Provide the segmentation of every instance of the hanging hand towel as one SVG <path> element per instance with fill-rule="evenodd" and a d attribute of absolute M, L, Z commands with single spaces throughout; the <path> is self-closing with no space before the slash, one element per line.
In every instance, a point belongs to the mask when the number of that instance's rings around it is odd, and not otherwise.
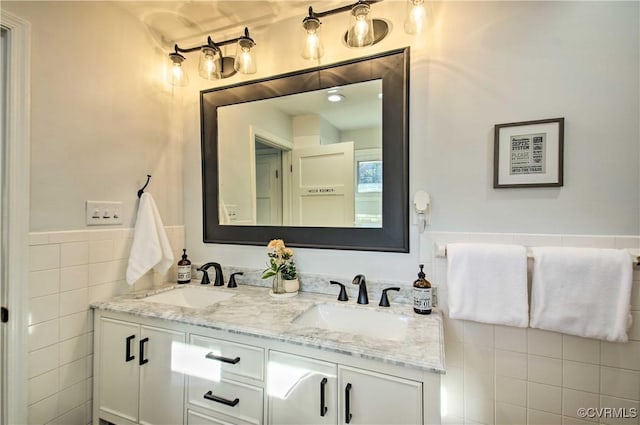
<path fill-rule="evenodd" d="M 627 342 L 627 329 L 630 324 L 629 316 L 633 266 L 631 257 L 626 251 L 609 249 L 546 247 L 532 248 L 534 259 L 531 307 L 531 327 L 610 341 Z"/>
<path fill-rule="evenodd" d="M 527 254 L 525 246 L 513 245 L 461 243 L 447 244 L 448 273 L 447 278 L 449 314 L 451 318 L 521 327 L 528 327 L 527 269 Z"/>
<path fill-rule="evenodd" d="M 166 272 L 171 266 L 174 260 L 173 254 L 160 216 L 155 203 L 151 195 L 145 192 L 141 196 L 138 209 L 134 232 L 134 239 L 130 254 L 126 275 L 127 284 L 131 285 L 147 272 L 153 268 L 160 273 Z"/>

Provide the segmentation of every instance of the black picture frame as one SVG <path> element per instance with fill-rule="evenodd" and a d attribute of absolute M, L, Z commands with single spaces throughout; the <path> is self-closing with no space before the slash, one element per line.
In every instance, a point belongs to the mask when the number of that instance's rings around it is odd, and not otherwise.
<path fill-rule="evenodd" d="M 502 124 L 496 124 L 494 128 L 494 153 L 493 188 L 525 188 L 558 187 L 563 186 L 564 138 L 564 117 L 538 120 L 517 122 Z"/>

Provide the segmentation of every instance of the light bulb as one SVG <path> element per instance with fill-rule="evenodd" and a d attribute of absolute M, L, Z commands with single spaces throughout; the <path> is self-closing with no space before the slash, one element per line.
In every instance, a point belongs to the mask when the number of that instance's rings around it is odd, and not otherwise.
<path fill-rule="evenodd" d="M 320 26 L 320 20 L 314 17 L 308 17 L 303 20 L 303 25 L 306 35 L 302 50 L 302 58 L 310 60 L 318 60 L 323 54 L 323 46 L 319 36 Z"/>
<path fill-rule="evenodd" d="M 426 12 L 424 4 L 424 0 L 408 0 L 407 7 L 407 14 L 404 26 L 406 33 L 411 34 L 418 34 L 422 33 L 426 19 Z"/>
<path fill-rule="evenodd" d="M 351 47 L 364 47 L 372 45 L 374 41 L 374 34 L 373 23 L 369 16 L 370 12 L 370 6 L 365 3 L 357 3 L 352 9 L 350 19 L 351 21 L 347 35 L 347 45 Z"/>
<path fill-rule="evenodd" d="M 254 56 L 255 54 L 253 50 L 255 43 L 249 36 L 247 27 L 245 30 L 245 35 L 239 38 L 236 49 L 236 55 L 234 63 L 234 70 L 243 74 L 253 74 L 257 72 L 256 60 Z"/>
<path fill-rule="evenodd" d="M 199 65 L 199 75 L 203 78 L 210 80 L 221 78 L 220 77 L 216 64 L 216 50 L 212 47 L 206 46 L 202 48 Z"/>
<path fill-rule="evenodd" d="M 182 63 L 185 59 L 185 57 L 176 52 L 169 54 L 170 68 L 167 74 L 167 79 L 170 84 L 176 86 L 186 86 L 188 83 L 188 77 L 182 66 Z"/>

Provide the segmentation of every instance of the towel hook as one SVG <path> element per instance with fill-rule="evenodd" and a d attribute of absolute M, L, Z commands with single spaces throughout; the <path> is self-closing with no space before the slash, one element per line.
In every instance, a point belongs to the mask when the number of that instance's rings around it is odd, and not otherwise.
<path fill-rule="evenodd" d="M 146 182 L 142 188 L 138 190 L 137 195 L 139 199 L 144 192 L 144 190 L 148 185 L 151 177 L 152 176 L 147 174 L 147 178 Z"/>

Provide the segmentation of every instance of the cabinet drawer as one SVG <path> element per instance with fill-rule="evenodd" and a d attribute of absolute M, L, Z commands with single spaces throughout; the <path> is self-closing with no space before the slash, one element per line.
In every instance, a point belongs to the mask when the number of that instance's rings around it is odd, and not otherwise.
<path fill-rule="evenodd" d="M 263 390 L 260 388 L 227 380 L 223 378 L 220 382 L 215 382 L 190 376 L 188 390 L 188 400 L 190 404 L 237 418 L 245 422 L 255 424 L 261 424 L 263 413 Z"/>
<path fill-rule="evenodd" d="M 213 367 L 220 367 L 223 377 L 229 374 L 263 381 L 263 376 L 264 350 L 256 347 L 234 343 L 196 335 L 191 335 L 190 343 L 196 346 L 206 348 L 205 356 L 207 363 L 211 363 Z"/>
<path fill-rule="evenodd" d="M 226 421 L 211 417 L 202 414 L 189 409 L 187 412 L 187 425 L 233 425 Z"/>

